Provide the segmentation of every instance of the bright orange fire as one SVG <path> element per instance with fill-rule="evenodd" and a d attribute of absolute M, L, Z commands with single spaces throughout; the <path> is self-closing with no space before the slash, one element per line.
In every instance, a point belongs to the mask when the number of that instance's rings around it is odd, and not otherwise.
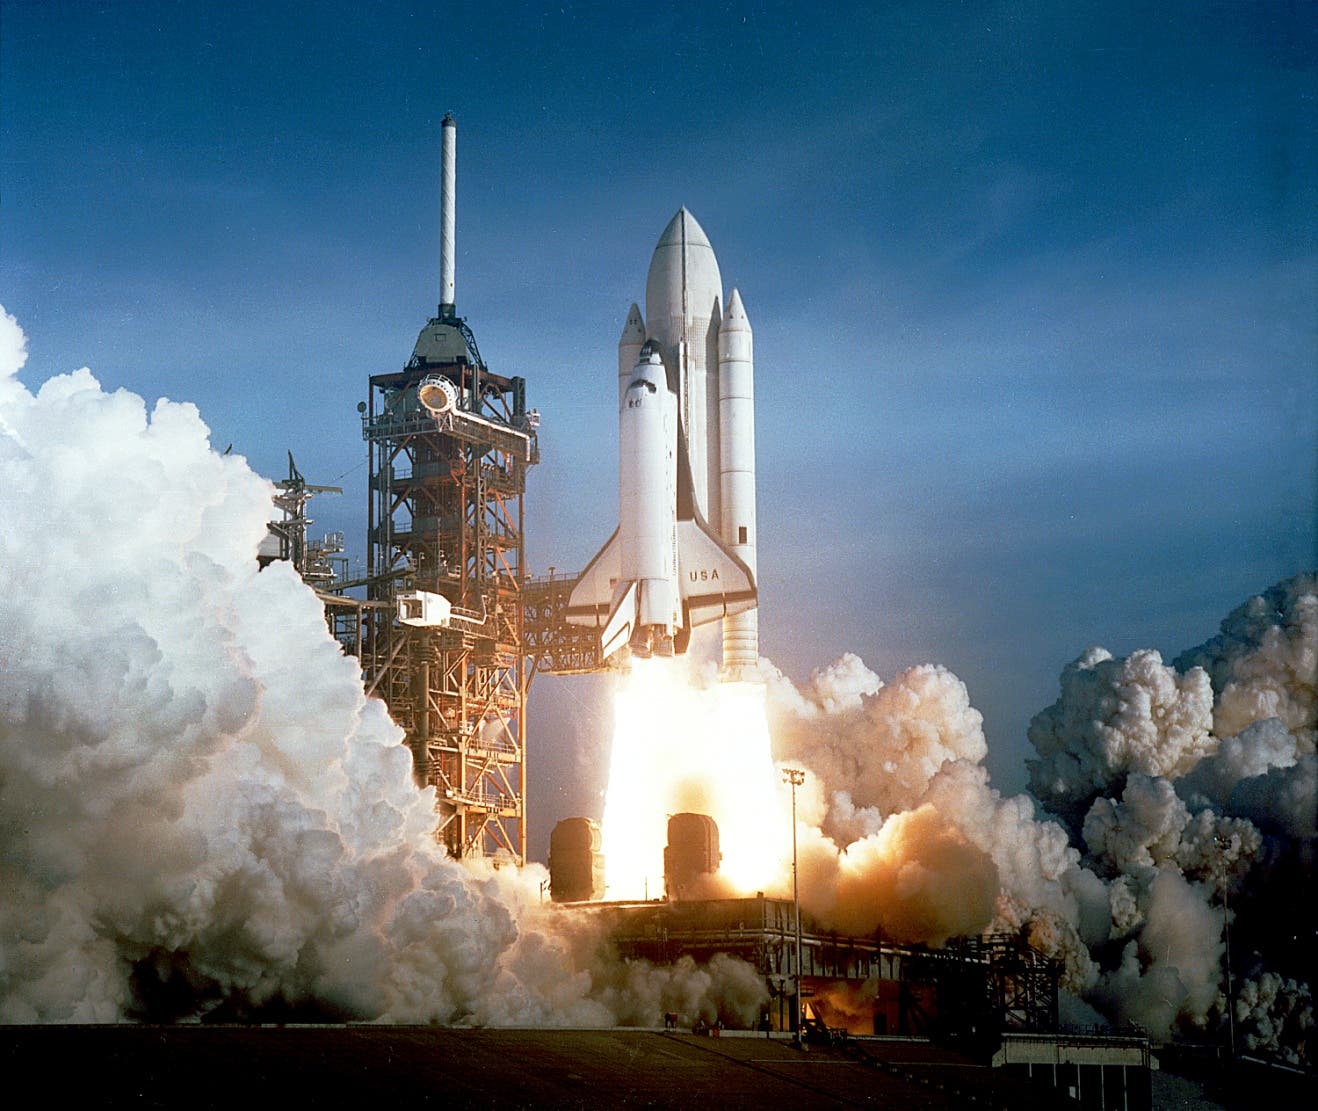
<path fill-rule="evenodd" d="M 763 685 L 748 683 L 720 683 L 704 689 L 692 685 L 682 660 L 654 659 L 634 662 L 630 673 L 622 679 L 615 700 L 615 730 L 602 833 L 606 872 L 606 899 L 659 898 L 663 893 L 663 856 L 669 815 L 687 811 L 711 815 L 718 825 L 722 855 L 721 879 L 734 893 L 747 894 L 776 885 L 790 859 L 790 822 L 771 756 Z"/>

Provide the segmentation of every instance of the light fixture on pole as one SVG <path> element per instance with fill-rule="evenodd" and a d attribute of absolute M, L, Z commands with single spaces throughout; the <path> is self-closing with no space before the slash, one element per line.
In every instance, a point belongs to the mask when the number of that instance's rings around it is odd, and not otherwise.
<path fill-rule="evenodd" d="M 795 917 L 795 988 L 796 1006 L 795 1041 L 800 1045 L 802 1037 L 802 951 L 798 872 L 796 808 L 796 788 L 804 783 L 805 774 L 802 770 L 788 768 L 783 770 L 783 780 L 791 785 L 792 809 L 793 889 L 793 897 Z"/>

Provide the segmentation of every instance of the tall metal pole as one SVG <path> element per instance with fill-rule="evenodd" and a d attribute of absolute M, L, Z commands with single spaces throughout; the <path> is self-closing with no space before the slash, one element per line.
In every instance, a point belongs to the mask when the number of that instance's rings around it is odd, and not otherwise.
<path fill-rule="evenodd" d="M 793 895 L 795 919 L 795 1001 L 796 1019 L 795 1040 L 798 1045 L 801 1043 L 803 1014 L 802 1007 L 802 944 L 798 874 L 796 805 L 796 788 L 804 782 L 805 774 L 802 770 L 790 769 L 783 769 L 784 781 L 791 784 L 792 809 L 793 887 Z"/>
<path fill-rule="evenodd" d="M 1224 934 L 1227 1010 L 1229 1041 L 1229 1054 L 1233 1061 L 1235 1056 L 1234 1023 L 1234 1014 L 1230 950 L 1230 919 L 1227 875 L 1226 870 L 1225 852 L 1230 846 L 1230 840 L 1219 833 L 1215 838 L 1215 843 L 1222 852 L 1218 859 L 1222 886 Z"/>
<path fill-rule="evenodd" d="M 439 317 L 452 322 L 455 316 L 455 205 L 456 201 L 455 170 L 456 122 L 451 114 L 446 114 L 442 122 L 440 217 L 441 221 L 440 266 L 441 271 Z"/>

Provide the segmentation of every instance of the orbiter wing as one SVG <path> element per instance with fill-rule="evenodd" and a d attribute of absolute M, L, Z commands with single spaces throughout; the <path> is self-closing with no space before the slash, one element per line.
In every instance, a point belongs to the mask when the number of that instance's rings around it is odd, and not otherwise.
<path fill-rule="evenodd" d="M 584 569 L 571 593 L 565 615 L 568 623 L 585 625 L 601 624 L 614 607 L 614 595 L 621 578 L 621 558 L 619 530 L 615 530 L 603 547 Z"/>
<path fill-rule="evenodd" d="M 753 575 L 745 563 L 726 548 L 704 525 L 697 517 L 677 522 L 679 588 L 687 627 L 697 626 L 754 608 L 757 604 L 757 592 Z"/>
<path fill-rule="evenodd" d="M 570 624 L 601 627 L 601 657 L 606 658 L 628 644 L 634 630 L 638 608 L 638 591 L 636 581 L 621 581 L 619 533 L 616 529 L 610 539 L 582 573 L 570 596 L 564 617 Z"/>

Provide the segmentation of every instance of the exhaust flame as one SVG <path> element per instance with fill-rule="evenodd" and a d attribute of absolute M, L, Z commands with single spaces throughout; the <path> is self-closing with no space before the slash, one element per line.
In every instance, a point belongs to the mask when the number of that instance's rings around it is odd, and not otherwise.
<path fill-rule="evenodd" d="M 703 690 L 693 685 L 682 660 L 638 660 L 621 683 L 615 698 L 615 731 L 602 833 L 606 872 L 606 896 L 611 899 L 657 898 L 663 893 L 663 855 L 669 815 L 688 811 L 709 814 L 718 824 L 723 857 L 719 883 L 742 895 L 765 889 L 781 877 L 790 848 L 787 839 L 790 832 L 771 756 L 764 686 L 752 683 L 723 683 Z"/>

